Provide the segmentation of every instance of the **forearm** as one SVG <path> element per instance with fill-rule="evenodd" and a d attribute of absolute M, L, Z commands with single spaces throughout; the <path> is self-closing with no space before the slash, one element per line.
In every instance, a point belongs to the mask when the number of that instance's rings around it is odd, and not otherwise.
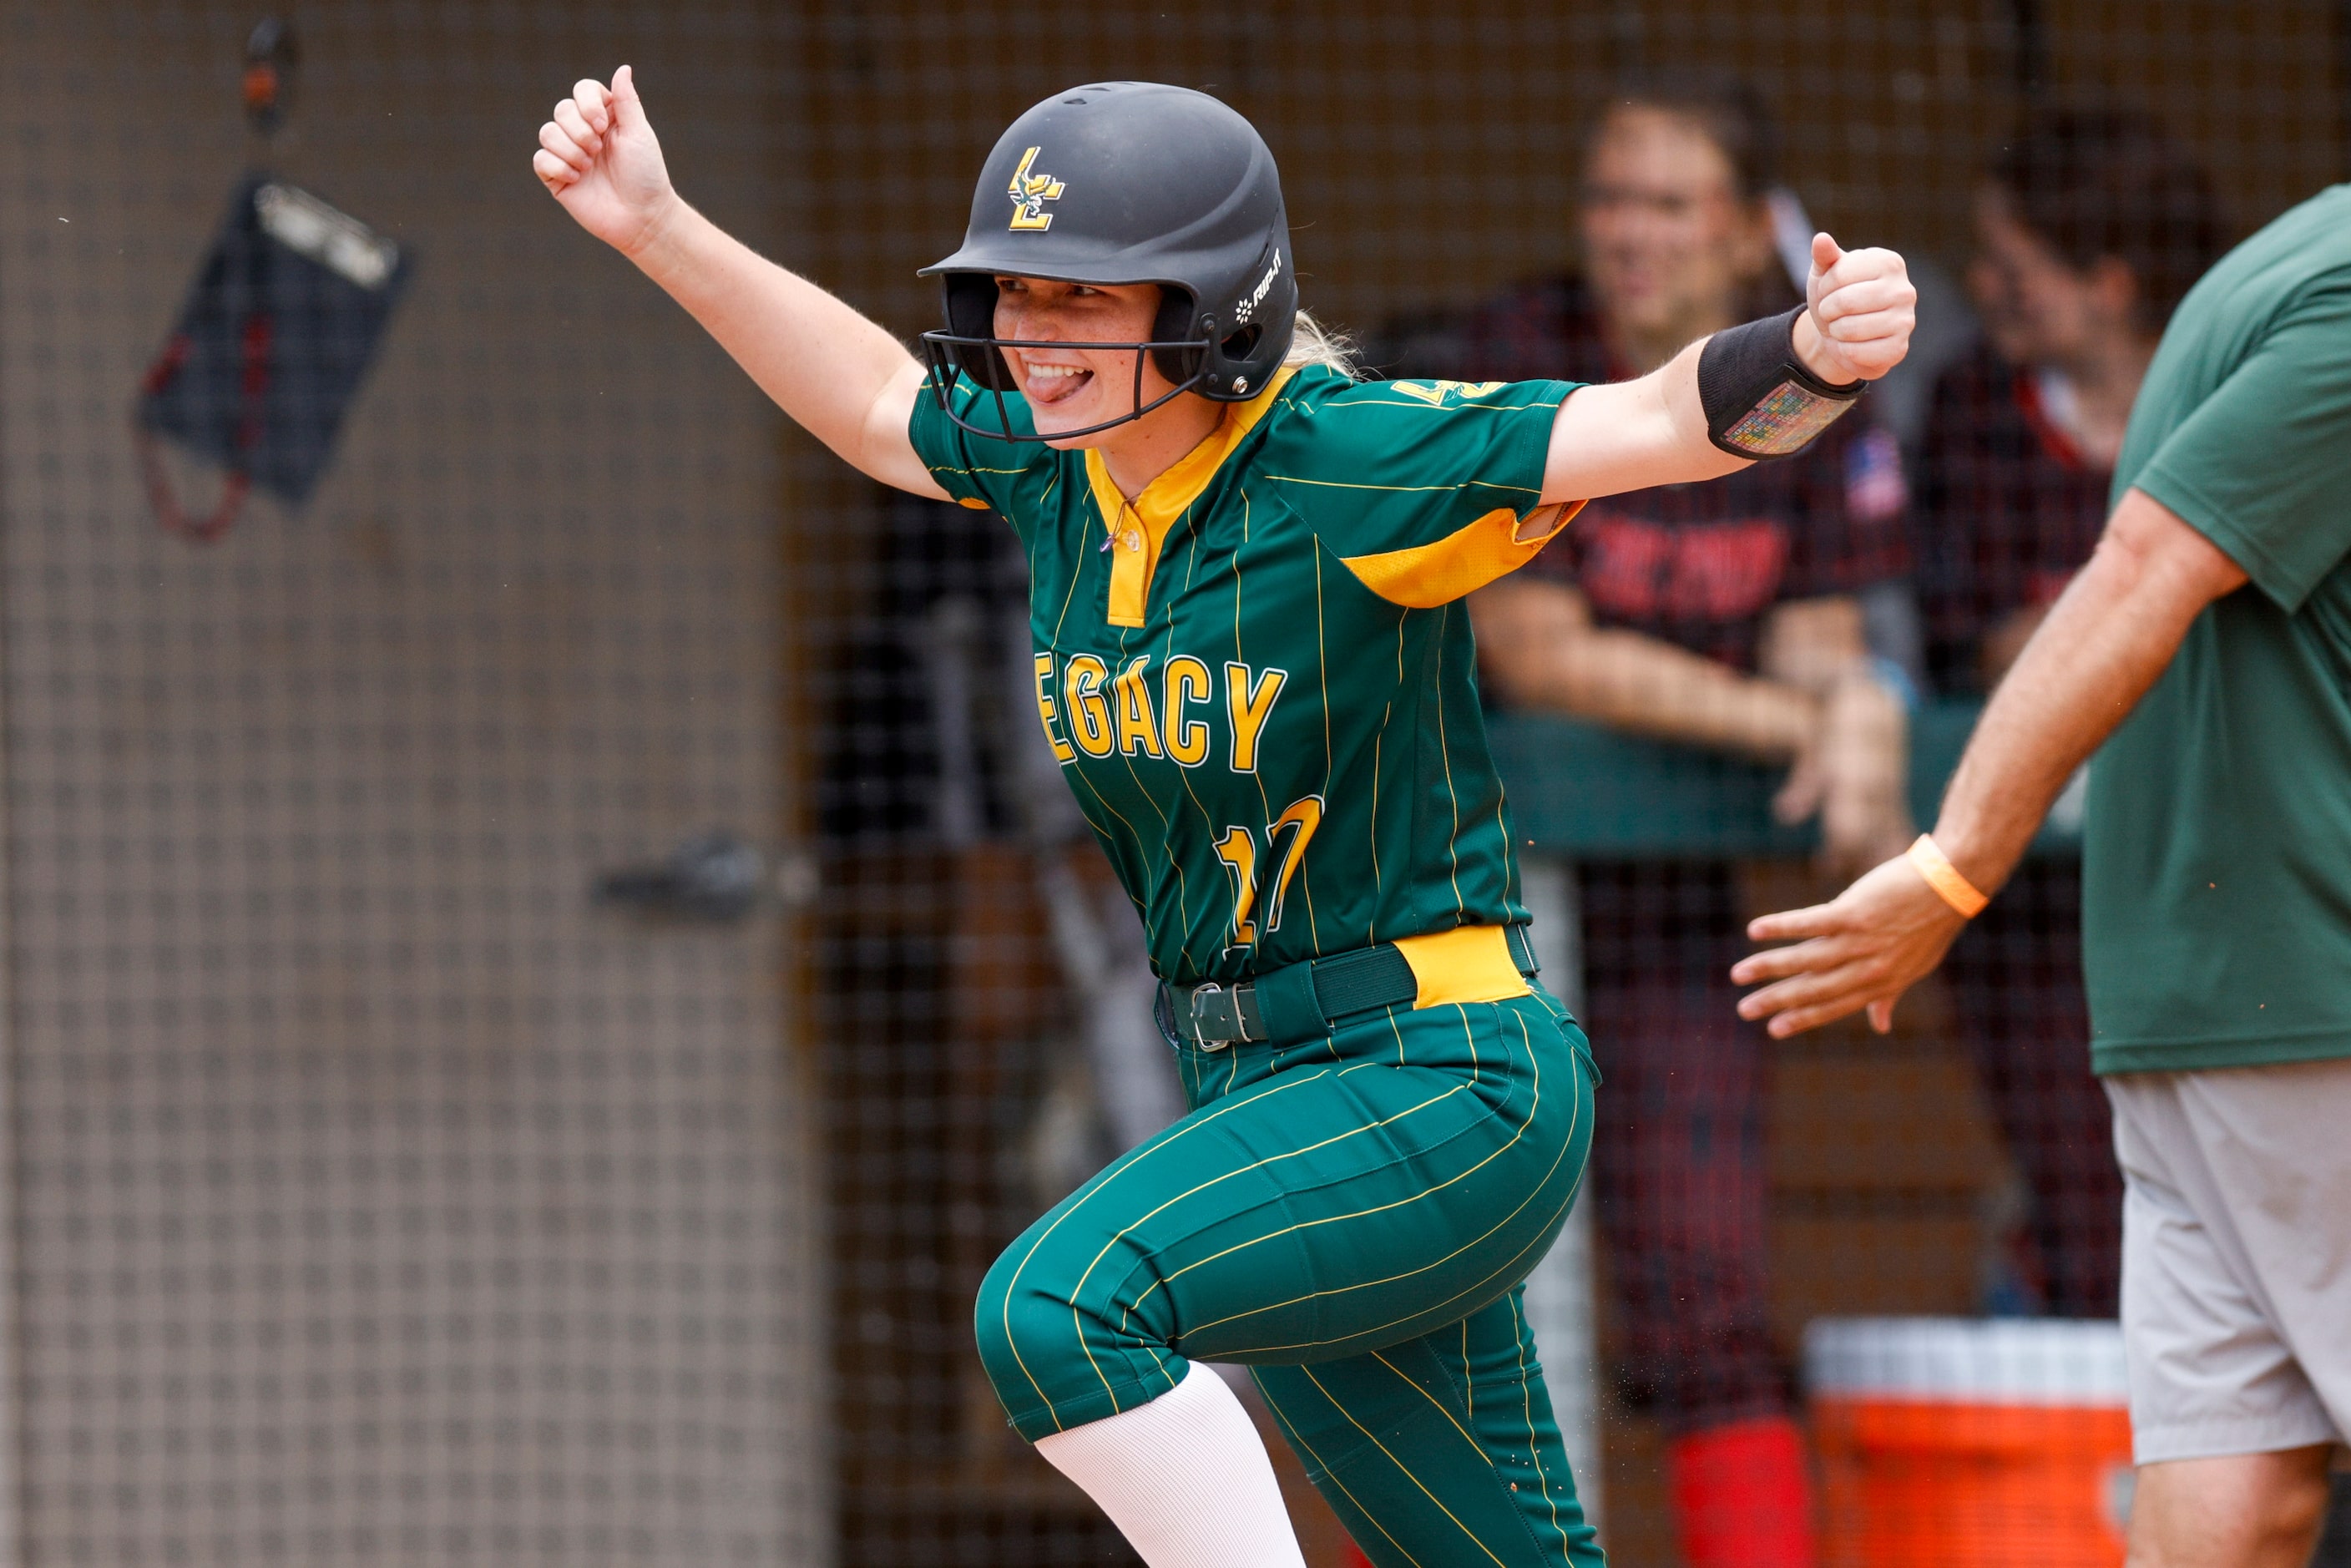
<path fill-rule="evenodd" d="M 1793 687 L 1749 676 L 1661 641 L 1634 632 L 1590 629 L 1568 639 L 1520 651 L 1497 683 L 1507 701 L 1562 712 L 1653 737 L 1740 752 L 1773 763 L 1792 759 L 1807 743 L 1820 722 L 1818 700 Z"/>
<path fill-rule="evenodd" d="M 1563 405 L 1555 424 L 1543 497 L 1546 502 L 1589 498 L 1718 477 L 1749 466 L 1749 462 L 1720 450 L 1710 439 L 1696 376 L 1703 339 L 1653 372 L 1629 382 L 1579 388 Z"/>
<path fill-rule="evenodd" d="M 1933 831 L 1936 841 L 1971 883 L 1989 895 L 2007 881 L 2064 784 L 2120 722 L 2168 664 L 2170 647 L 2154 653 L 2112 635 L 2098 623 L 2120 610 L 2125 601 L 2112 573 L 2085 573 L 2058 603 L 1990 702 L 1947 792 Z"/>
<path fill-rule="evenodd" d="M 2206 604 L 2244 580 L 2226 558 L 2145 496 L 2130 493 L 2091 559 L 2056 601 L 1998 687 L 1949 788 L 1933 833 L 1937 842 L 1968 880 L 1987 894 L 2003 883 L 2025 852 L 2045 814 L 2072 775 L 2123 721 L 2167 668 L 2187 630 Z"/>
<path fill-rule="evenodd" d="M 680 199 L 630 257 L 693 316 L 787 414 L 842 458 L 876 478 L 916 489 L 930 487 L 905 439 L 905 420 L 923 371 L 897 339 L 836 297 L 749 249 Z"/>

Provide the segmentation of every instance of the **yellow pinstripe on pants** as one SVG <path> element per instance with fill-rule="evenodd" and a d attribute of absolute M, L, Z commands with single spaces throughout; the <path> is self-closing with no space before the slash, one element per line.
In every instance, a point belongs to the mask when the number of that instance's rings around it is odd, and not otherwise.
<path fill-rule="evenodd" d="M 999 1258 L 982 1287 L 976 1317 L 982 1359 L 1017 1427 L 1032 1439 L 1146 1403 L 1176 1385 L 1191 1357 L 1248 1364 L 1317 1484 L 1381 1568 L 1597 1563 L 1520 1307 L 1518 1286 L 1554 1238 L 1577 1189 L 1590 1137 L 1594 1076 L 1581 1030 L 1541 989 L 1507 1000 L 1365 1012 L 1309 1040 L 1178 1051 L 1194 1113 L 1122 1158 L 1043 1217 Z"/>

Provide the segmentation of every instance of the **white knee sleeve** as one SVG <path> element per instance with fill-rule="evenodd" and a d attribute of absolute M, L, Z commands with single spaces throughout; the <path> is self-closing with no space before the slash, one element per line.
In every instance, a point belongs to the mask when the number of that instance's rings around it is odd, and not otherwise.
<path fill-rule="evenodd" d="M 1097 1502 L 1151 1568 L 1305 1568 L 1268 1456 L 1250 1418 L 1228 1386 L 1209 1369 L 1195 1363 L 1176 1388 L 1144 1406 L 1040 1438 L 1038 1451 Z"/>

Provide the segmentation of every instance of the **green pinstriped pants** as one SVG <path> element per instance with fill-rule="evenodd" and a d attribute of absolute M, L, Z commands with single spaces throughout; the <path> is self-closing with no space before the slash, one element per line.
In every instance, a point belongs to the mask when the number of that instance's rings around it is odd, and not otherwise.
<path fill-rule="evenodd" d="M 990 1269 L 975 1311 L 980 1354 L 1014 1425 L 1030 1440 L 1139 1406 L 1175 1386 L 1192 1358 L 1247 1364 L 1314 1482 L 1379 1568 L 1597 1566 L 1604 1561 L 1579 1503 L 1521 1308 L 1521 1281 L 1554 1239 L 1577 1190 L 1591 1135 L 1594 1074 L 1582 1030 L 1541 989 L 1509 1000 L 1363 1013 L 1306 1040 L 1177 1049 L 1193 1113 L 1121 1158 L 1037 1221 Z"/>

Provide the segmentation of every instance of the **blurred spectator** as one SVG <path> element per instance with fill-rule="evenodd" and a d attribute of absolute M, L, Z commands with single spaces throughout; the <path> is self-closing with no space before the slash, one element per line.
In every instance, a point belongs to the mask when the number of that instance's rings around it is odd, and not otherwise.
<path fill-rule="evenodd" d="M 1858 866 L 1901 849 L 1911 830 L 1904 802 L 1905 709 L 1865 641 L 1860 591 L 1901 578 L 1907 567 L 1900 454 L 1890 434 L 1858 414 L 1837 424 L 1809 452 L 1716 482 L 1595 500 L 1537 563 L 1470 601 L 1491 695 L 1792 768 L 1778 805 L 1792 820 L 1819 813 L 1834 857 Z M 1667 1423 L 1676 1522 L 1692 1568 L 1778 1568 L 1812 1560 L 1808 1483 L 1784 1366 L 1769 1333 L 1761 1030 L 1737 1019 L 1728 968 L 1745 948 L 1734 868 L 1719 862 L 1646 862 L 1582 867 L 1586 1018 L 1606 1076 L 1593 1166 L 1603 1231 L 1623 1309 L 1624 1392 Z M 1461 378 L 1622 380 L 1654 369 L 1695 338 L 1799 301 L 1773 248 L 1773 130 L 1750 91 L 1735 83 L 1696 81 L 1646 87 L 1613 101 L 1587 141 L 1582 275 L 1531 282 L 1464 315 L 1405 324 L 1388 352 L 1395 374 Z"/>
<path fill-rule="evenodd" d="M 1975 203 L 1978 253 L 1968 275 L 1984 340 L 1944 373 L 1935 391 L 1916 476 L 1915 539 L 1930 678 L 1943 695 L 1983 695 L 1995 685 L 2074 570 L 2089 557 L 2105 520 L 2112 469 L 2140 382 L 2174 306 L 2221 250 L 2223 225 L 2207 177 L 2186 152 L 2144 116 L 2105 109 L 2057 108 L 2036 114 L 1991 162 Z M 2081 982 L 2078 862 L 2030 861 L 1954 946 L 1948 970 L 1959 1030 L 1970 1047 L 2032 1199 L 2005 1306 L 2066 1316 L 2112 1317 L 2117 1310 L 2122 1186 L 2112 1152 L 2109 1107 L 2088 1068 L 2089 1022 Z"/>

